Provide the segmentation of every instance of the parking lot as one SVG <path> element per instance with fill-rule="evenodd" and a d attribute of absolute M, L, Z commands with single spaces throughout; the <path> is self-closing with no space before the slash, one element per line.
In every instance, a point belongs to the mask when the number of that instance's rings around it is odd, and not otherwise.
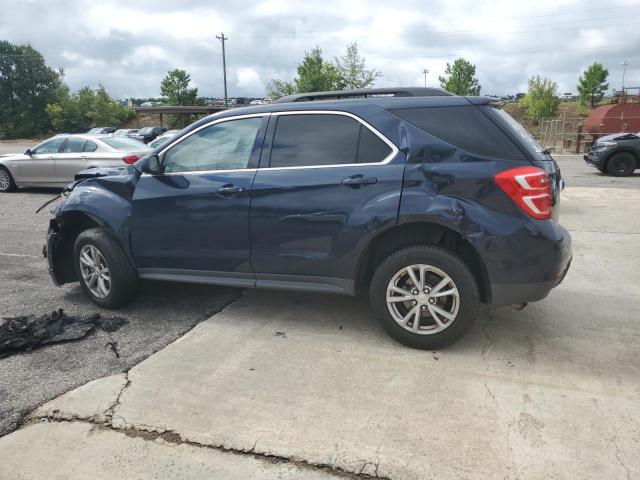
<path fill-rule="evenodd" d="M 640 175 L 624 178 L 607 177 L 586 166 L 579 156 L 557 157 L 567 184 L 563 197 L 561 221 L 574 237 L 574 261 L 565 281 L 545 299 L 520 311 L 483 308 L 470 334 L 451 348 L 436 352 L 413 351 L 394 343 L 371 319 L 365 300 L 358 298 L 263 291 L 243 292 L 215 287 L 146 283 L 136 301 L 116 314 L 128 322 L 114 332 L 98 330 L 77 340 L 0 358 L 0 454 L 7 477 L 63 474 L 74 454 L 83 460 L 79 472 L 106 478 L 125 475 L 122 465 L 134 460 L 140 472 L 173 471 L 190 478 L 218 473 L 223 478 L 246 478 L 246 471 L 254 478 L 329 478 L 334 476 L 400 478 L 555 478 L 640 478 L 640 325 L 638 318 L 640 291 Z M 35 209 L 57 192 L 30 190 L 0 196 L 0 316 L 41 315 L 62 307 L 69 315 L 114 314 L 91 305 L 77 285 L 52 286 L 40 253 L 48 219 L 46 210 L 36 216 Z M 105 377 L 47 404 L 30 418 L 23 417 L 36 407 L 86 382 Z M 9 436 L 23 418 L 26 426 Z"/>

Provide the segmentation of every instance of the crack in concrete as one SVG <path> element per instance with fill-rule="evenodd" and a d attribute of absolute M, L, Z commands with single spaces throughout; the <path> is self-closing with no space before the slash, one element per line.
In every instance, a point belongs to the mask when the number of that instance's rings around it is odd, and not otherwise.
<path fill-rule="evenodd" d="M 488 353 L 493 345 L 494 341 L 493 337 L 488 333 L 487 329 L 489 325 L 493 320 L 494 316 L 487 312 L 487 318 L 482 327 L 482 331 L 487 340 L 486 344 L 481 351 L 481 355 L 486 367 L 484 377 L 484 388 L 490 396 L 495 404 L 496 414 L 502 410 L 495 395 L 488 385 L 488 375 L 490 367 L 488 359 Z M 509 454 L 516 479 L 519 478 L 518 468 L 515 460 L 513 456 L 514 452 L 511 443 L 511 431 L 516 421 L 516 417 L 511 417 L 511 420 L 507 424 L 507 429 L 505 433 L 505 441 Z"/>
<path fill-rule="evenodd" d="M 624 462 L 621 458 L 621 452 L 619 448 L 619 446 L 617 442 L 617 432 L 615 432 L 613 437 L 609 440 L 613 445 L 615 449 L 615 456 L 617 460 L 620 465 L 626 472 L 626 476 L 627 480 L 631 480 L 631 472 L 629 468 Z"/>
<path fill-rule="evenodd" d="M 78 422 L 91 424 L 97 429 L 119 433 L 134 438 L 139 438 L 149 441 L 161 441 L 169 446 L 185 445 L 239 455 L 250 456 L 258 460 L 268 462 L 272 464 L 290 464 L 300 468 L 309 470 L 322 471 L 341 478 L 360 479 L 375 478 L 381 480 L 391 480 L 391 477 L 381 477 L 377 475 L 377 468 L 374 476 L 362 473 L 364 469 L 357 473 L 335 465 L 308 461 L 303 459 L 292 458 L 276 454 L 256 451 L 257 439 L 251 449 L 243 449 L 225 446 L 224 444 L 208 444 L 190 440 L 174 430 L 168 430 L 149 426 L 133 425 L 129 424 L 125 427 L 116 427 L 110 421 L 104 422 L 97 422 L 91 417 L 86 418 L 74 417 L 67 418 L 56 416 L 47 415 L 30 420 L 25 425 L 41 422 L 68 423 Z"/>
<path fill-rule="evenodd" d="M 485 362 L 484 387 L 485 389 L 492 399 L 498 409 L 497 401 L 494 394 L 488 385 L 488 375 L 490 367 L 487 354 L 494 342 L 493 337 L 491 337 L 487 331 L 487 328 L 492 320 L 493 320 L 493 316 L 487 311 L 487 319 L 482 326 L 482 330 L 483 334 L 487 339 L 487 343 L 482 349 L 481 354 L 484 364 Z"/>
<path fill-rule="evenodd" d="M 359 472 L 350 471 L 345 468 L 326 463 L 321 463 L 264 452 L 258 452 L 256 449 L 259 437 L 250 449 L 243 449 L 225 446 L 224 444 L 205 444 L 184 437 L 176 431 L 155 426 L 140 424 L 131 424 L 117 413 L 123 394 L 131 386 L 132 382 L 129 376 L 130 370 L 126 370 L 125 375 L 125 381 L 114 401 L 105 411 L 89 416 L 84 416 L 73 414 L 66 414 L 58 410 L 35 416 L 31 414 L 21 423 L 21 427 L 40 422 L 69 423 L 75 422 L 92 424 L 96 429 L 112 431 L 133 437 L 151 441 L 161 440 L 167 446 L 187 445 L 198 448 L 204 448 L 239 455 L 251 456 L 260 461 L 265 461 L 275 464 L 285 463 L 309 470 L 320 470 L 341 478 L 361 479 L 374 478 L 381 480 L 391 480 L 390 477 L 378 475 L 380 461 L 379 454 L 382 444 L 382 437 L 375 453 L 376 461 L 365 463 Z M 367 465 L 374 466 L 374 474 L 370 475 L 363 472 Z M 217 313 L 219 313 L 241 296 L 226 303 Z M 389 410 L 378 424 L 378 429 L 389 414 Z M 113 424 L 115 419 L 119 425 Z"/>
<path fill-rule="evenodd" d="M 107 419 L 109 423 L 111 423 L 116 409 L 120 404 L 121 397 L 126 389 L 131 385 L 131 381 L 129 378 L 129 369 L 123 373 L 125 373 L 125 382 L 113 403 L 105 412 L 103 412 Z"/>

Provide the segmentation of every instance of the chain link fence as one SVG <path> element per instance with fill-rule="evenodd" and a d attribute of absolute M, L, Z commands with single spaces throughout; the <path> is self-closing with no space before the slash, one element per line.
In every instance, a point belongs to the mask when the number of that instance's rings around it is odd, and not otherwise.
<path fill-rule="evenodd" d="M 597 138 L 584 130 L 585 117 L 567 117 L 564 113 L 553 119 L 540 120 L 538 126 L 533 129 L 532 133 L 544 148 L 553 148 L 554 153 L 565 154 L 575 154 L 587 152 L 590 146 Z M 620 132 L 621 131 L 601 132 L 597 137 Z M 630 119 L 639 117 L 627 117 Z"/>

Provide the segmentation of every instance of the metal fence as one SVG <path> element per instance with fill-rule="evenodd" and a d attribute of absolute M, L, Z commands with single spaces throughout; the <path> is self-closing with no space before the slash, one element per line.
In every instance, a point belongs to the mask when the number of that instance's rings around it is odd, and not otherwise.
<path fill-rule="evenodd" d="M 573 154 L 586 152 L 591 144 L 596 138 L 591 134 L 584 131 L 585 117 L 567 117 L 564 113 L 553 119 L 544 119 L 539 121 L 538 126 L 533 128 L 531 132 L 541 144 L 546 148 L 553 148 L 555 153 L 566 154 Z M 603 132 L 598 135 L 599 136 L 615 133 L 619 133 L 617 130 L 612 132 Z"/>

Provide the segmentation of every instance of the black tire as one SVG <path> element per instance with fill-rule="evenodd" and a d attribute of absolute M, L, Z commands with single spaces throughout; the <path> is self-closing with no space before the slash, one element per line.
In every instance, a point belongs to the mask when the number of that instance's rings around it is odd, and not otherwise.
<path fill-rule="evenodd" d="M 382 327 L 389 335 L 403 345 L 413 348 L 427 350 L 433 350 L 447 347 L 463 337 L 473 324 L 480 303 L 478 285 L 472 273 L 461 258 L 448 250 L 435 246 L 426 245 L 410 247 L 399 251 L 384 259 L 377 268 L 372 279 L 370 289 L 370 304 Z M 396 322 L 392 316 L 387 305 L 387 287 L 396 274 L 406 266 L 422 264 L 438 268 L 451 278 L 457 288 L 460 300 L 457 314 L 444 330 L 429 334 L 421 334 L 410 332 Z"/>
<path fill-rule="evenodd" d="M 3 178 L 0 179 L 0 193 L 5 193 L 14 191 L 17 187 L 11 174 L 7 168 L 3 166 L 0 166 L 0 174 Z"/>
<path fill-rule="evenodd" d="M 607 162 L 607 166 L 606 168 L 608 173 L 614 176 L 630 176 L 637 167 L 637 162 L 633 154 L 626 152 L 621 152 L 613 155 Z"/>
<path fill-rule="evenodd" d="M 73 263 L 78 280 L 85 292 L 93 302 L 102 307 L 110 309 L 115 309 L 123 306 L 134 296 L 137 285 L 137 274 L 130 261 L 118 243 L 103 228 L 93 228 L 81 232 L 76 239 L 73 251 Z M 80 257 L 83 247 L 89 245 L 95 247 L 104 259 L 109 271 L 110 280 L 109 293 L 101 298 L 92 292 L 83 277 L 80 265 Z"/>

